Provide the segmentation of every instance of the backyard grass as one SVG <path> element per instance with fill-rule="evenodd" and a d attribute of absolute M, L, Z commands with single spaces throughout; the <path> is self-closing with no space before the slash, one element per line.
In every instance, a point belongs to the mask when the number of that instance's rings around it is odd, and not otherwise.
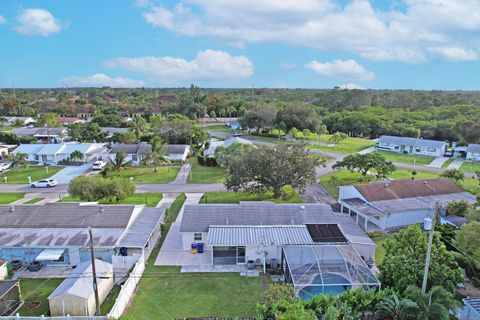
<path fill-rule="evenodd" d="M 447 168 L 455 159 L 453 158 L 448 159 L 446 162 L 445 162 L 442 164 L 441 168 Z"/>
<path fill-rule="evenodd" d="M 475 162 L 465 161 L 460 168 L 460 171 L 465 172 L 475 172 L 480 171 L 480 162 Z"/>
<path fill-rule="evenodd" d="M 286 200 L 273 198 L 273 194 L 270 192 L 261 198 L 254 194 L 250 194 L 243 192 L 237 192 L 239 193 L 231 192 L 221 192 L 217 193 L 213 192 L 208 192 L 201 198 L 200 203 L 238 203 L 241 201 L 270 201 L 278 203 L 303 203 L 303 200 L 298 193 L 294 192 L 292 197 L 292 190 L 290 189 L 286 191 L 290 198 Z"/>
<path fill-rule="evenodd" d="M 25 194 L 23 193 L 0 193 L 0 204 L 8 204 L 21 199 L 23 198 Z"/>
<path fill-rule="evenodd" d="M 308 148 L 313 149 L 333 152 L 334 153 L 348 154 L 352 153 L 356 153 L 360 151 L 368 148 L 374 145 L 376 143 L 373 141 L 368 139 L 349 137 L 333 146 L 321 145 L 312 144 L 312 143 L 308 144 Z M 322 143 L 329 144 L 330 135 L 322 135 L 318 141 Z"/>
<path fill-rule="evenodd" d="M 382 262 L 385 256 L 385 249 L 383 245 L 384 245 L 385 241 L 391 237 L 390 235 L 382 235 L 382 236 L 371 239 L 375 242 L 376 246 L 375 257 L 375 261 L 377 266 Z"/>
<path fill-rule="evenodd" d="M 203 166 L 199 164 L 196 157 L 190 158 L 191 168 L 191 172 L 188 178 L 187 183 L 223 183 L 227 176 L 227 169 L 221 167 L 207 166 Z"/>
<path fill-rule="evenodd" d="M 217 124 L 219 125 L 205 126 L 204 125 L 203 129 L 208 132 L 221 132 L 230 134 L 233 133 L 234 130 L 230 128 L 223 124 Z"/>
<path fill-rule="evenodd" d="M 49 315 L 49 306 L 47 298 L 60 284 L 64 279 L 21 279 L 20 282 L 22 297 L 25 301 L 25 302 L 19 310 L 18 313 L 23 316 L 34 316 Z M 37 308 L 32 308 L 32 303 L 38 301 L 41 303 Z"/>
<path fill-rule="evenodd" d="M 471 177 L 465 177 L 463 181 L 458 181 L 457 183 L 460 187 L 466 191 L 471 193 L 475 195 L 480 195 L 480 185 L 479 181 L 475 178 Z"/>
<path fill-rule="evenodd" d="M 121 289 L 120 285 L 115 284 L 110 292 L 101 305 L 100 308 L 101 315 L 106 315 L 108 314 L 115 303 L 116 300 Z"/>
<path fill-rule="evenodd" d="M 384 156 L 387 160 L 394 162 L 399 162 L 408 164 L 412 164 L 421 165 L 427 165 L 431 163 L 435 158 L 436 157 L 428 156 L 418 156 L 399 153 L 395 152 L 381 150 L 379 151 L 374 151 Z"/>
<path fill-rule="evenodd" d="M 172 182 L 176 177 L 180 168 L 176 166 L 167 166 L 157 167 L 157 172 L 155 173 L 153 167 L 149 166 L 131 166 L 122 171 L 118 173 L 113 174 L 118 177 L 128 178 L 132 177 L 135 184 L 159 184 Z"/>
<path fill-rule="evenodd" d="M 330 195 L 336 199 L 338 198 L 338 188 L 330 183 L 330 178 L 335 175 L 338 179 L 337 186 L 342 186 L 363 183 L 367 183 L 370 181 L 374 181 L 374 178 L 370 176 L 364 177 L 360 173 L 356 171 L 352 172 L 346 169 L 343 169 L 320 177 L 320 183 L 326 190 Z M 410 170 L 397 168 L 397 170 L 392 173 L 388 178 L 399 180 L 411 179 L 412 175 Z M 415 177 L 416 180 L 422 179 L 437 178 L 438 174 L 425 171 L 416 170 L 417 174 Z"/>
<path fill-rule="evenodd" d="M 34 204 L 39 202 L 43 200 L 44 200 L 44 198 L 36 197 L 38 198 L 33 198 L 23 204 Z"/>
<path fill-rule="evenodd" d="M 162 193 L 146 192 L 148 193 L 136 193 L 118 202 L 110 199 L 103 199 L 99 201 L 99 204 L 113 204 L 136 205 L 145 205 L 149 207 L 155 207 L 162 198 Z M 81 202 L 79 198 L 71 196 L 66 197 L 62 198 L 62 202 Z"/>
<path fill-rule="evenodd" d="M 48 174 L 45 166 L 29 166 L 25 168 L 15 168 L 11 169 L 4 173 L 0 175 L 0 183 L 5 183 L 4 176 L 8 179 L 7 183 L 12 184 L 28 184 L 29 182 L 28 177 L 31 177 L 32 182 L 43 179 L 48 178 L 52 176 L 56 173 L 65 167 L 59 166 L 48 166 Z"/>

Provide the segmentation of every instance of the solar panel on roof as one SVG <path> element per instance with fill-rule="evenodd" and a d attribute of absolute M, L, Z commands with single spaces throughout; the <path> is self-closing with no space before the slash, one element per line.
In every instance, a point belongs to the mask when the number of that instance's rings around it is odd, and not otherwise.
<path fill-rule="evenodd" d="M 314 242 L 319 243 L 347 243 L 347 240 L 339 228 L 337 224 L 306 224 L 307 228 Z"/>

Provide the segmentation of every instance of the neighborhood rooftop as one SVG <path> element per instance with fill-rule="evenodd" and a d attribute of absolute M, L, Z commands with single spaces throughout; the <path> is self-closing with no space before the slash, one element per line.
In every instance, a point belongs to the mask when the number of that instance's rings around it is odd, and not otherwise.
<path fill-rule="evenodd" d="M 31 137 L 38 136 L 58 136 L 65 132 L 67 130 L 64 128 L 29 128 L 24 127 L 20 128 L 15 128 L 7 132 L 14 134 L 18 136 L 33 136 Z"/>
<path fill-rule="evenodd" d="M 74 151 L 79 151 L 83 154 L 87 154 L 95 152 L 101 150 L 106 145 L 102 143 L 71 143 L 47 144 L 22 144 L 12 153 L 17 154 L 34 154 L 41 155 L 64 154 L 70 154 Z"/>
<path fill-rule="evenodd" d="M 437 148 L 441 148 L 446 143 L 443 141 L 431 140 L 418 138 L 404 137 L 384 135 L 384 136 L 380 137 L 378 142 L 381 144 L 385 143 L 389 144 L 402 145 L 416 147 Z"/>
<path fill-rule="evenodd" d="M 466 151 L 469 152 L 471 152 L 480 153 L 480 144 L 469 144 L 467 147 Z"/>

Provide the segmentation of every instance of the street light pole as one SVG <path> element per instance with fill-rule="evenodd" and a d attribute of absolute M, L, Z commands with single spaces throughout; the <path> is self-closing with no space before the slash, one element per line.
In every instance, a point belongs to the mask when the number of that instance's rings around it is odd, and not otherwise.
<path fill-rule="evenodd" d="M 429 233 L 429 237 L 428 241 L 427 252 L 425 262 L 425 267 L 423 276 L 422 287 L 422 293 L 425 293 L 426 291 L 428 277 L 429 267 L 431 259 L 431 248 L 432 248 L 434 232 L 435 224 L 438 212 L 439 206 L 438 201 L 435 205 L 434 211 L 432 219 L 432 224 Z"/>

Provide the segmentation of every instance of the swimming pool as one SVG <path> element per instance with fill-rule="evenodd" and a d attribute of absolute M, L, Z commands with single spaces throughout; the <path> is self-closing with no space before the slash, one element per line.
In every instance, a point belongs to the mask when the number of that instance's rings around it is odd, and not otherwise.
<path fill-rule="evenodd" d="M 317 295 L 326 294 L 330 293 L 333 294 L 340 294 L 346 290 L 351 289 L 351 285 L 348 279 L 340 275 L 332 273 L 325 273 L 327 274 L 318 275 L 313 279 L 312 284 L 316 284 L 316 286 L 308 286 L 303 288 L 299 293 L 299 297 L 304 300 L 308 300 Z M 323 283 L 321 282 L 323 278 Z"/>

